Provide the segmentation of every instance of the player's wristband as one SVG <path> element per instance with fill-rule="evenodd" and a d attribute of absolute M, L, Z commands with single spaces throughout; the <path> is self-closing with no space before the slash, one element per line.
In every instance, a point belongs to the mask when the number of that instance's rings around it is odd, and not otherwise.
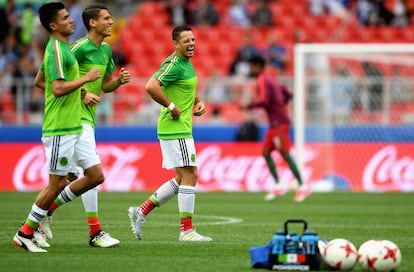
<path fill-rule="evenodd" d="M 118 80 L 119 85 L 122 85 L 123 83 L 121 79 L 119 77 Z"/>
<path fill-rule="evenodd" d="M 172 111 L 175 107 L 175 105 L 172 101 L 168 107 L 167 107 L 169 111 Z"/>

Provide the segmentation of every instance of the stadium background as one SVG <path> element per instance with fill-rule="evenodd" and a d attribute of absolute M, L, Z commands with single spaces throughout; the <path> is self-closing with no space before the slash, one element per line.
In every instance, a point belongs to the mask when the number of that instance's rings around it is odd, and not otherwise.
<path fill-rule="evenodd" d="M 266 127 L 263 115 L 250 115 L 240 111 L 240 106 L 254 95 L 252 82 L 247 78 L 229 75 L 229 68 L 247 32 L 252 37 L 255 45 L 260 48 L 265 48 L 268 34 L 279 36 L 287 51 L 288 61 L 284 72 L 275 71 L 275 76 L 292 89 L 294 46 L 297 42 L 323 43 L 328 42 L 355 43 L 411 43 L 414 39 L 411 18 L 407 26 L 398 27 L 389 25 L 370 27 L 359 25 L 353 13 L 356 1 L 352 1 L 347 18 L 333 14 L 313 16 L 309 13 L 307 1 L 292 1 L 281 0 L 268 2 L 276 24 L 270 27 L 233 27 L 226 18 L 226 11 L 229 5 L 228 1 L 211 1 L 220 13 L 221 22 L 216 26 L 202 27 L 193 25 L 197 39 L 197 52 L 193 62 L 200 79 L 199 93 L 207 100 L 208 114 L 202 118 L 195 120 L 195 140 L 199 142 L 200 172 L 199 190 L 236 191 L 265 191 L 272 187 L 273 183 L 260 156 L 260 142 L 242 143 L 236 141 L 236 135 L 243 122 L 253 119 L 260 127 L 259 141 Z M 108 40 L 115 50 L 123 52 L 127 59 L 127 66 L 133 76 L 133 83 L 121 87 L 115 94 L 106 96 L 99 110 L 102 115 L 96 132 L 108 184 L 101 189 L 111 191 L 153 190 L 169 174 L 158 170 L 160 163 L 159 150 L 155 132 L 156 111 L 144 92 L 143 84 L 171 49 L 169 17 L 165 10 L 166 1 L 124 1 L 116 5 L 108 4 L 117 20 L 114 35 Z M 358 191 L 412 191 L 414 184 L 413 170 L 414 158 L 412 154 L 414 138 L 413 127 L 414 102 L 411 77 L 414 65 L 402 68 L 402 75 L 410 84 L 408 95 L 388 102 L 393 116 L 385 124 L 380 121 L 372 121 L 366 108 L 351 109 L 350 117 L 340 123 L 329 123 L 335 131 L 336 138 L 327 141 L 317 128 L 312 134 L 307 146 L 307 154 L 303 176 L 319 191 L 345 190 Z M 31 97 L 27 98 L 24 84 L 17 84 L 17 99 L 13 100 L 11 90 L 1 88 L 1 124 L 0 131 L 1 149 L 0 160 L 3 170 L 0 175 L 0 190 L 24 191 L 39 190 L 47 181 L 40 142 L 41 111 L 28 107 Z M 294 185 L 291 174 L 279 157 L 275 154 L 282 181 L 288 186 Z M 211 83 L 218 83 L 230 94 L 221 99 L 217 94 L 208 92 Z M 314 105 L 309 124 L 326 125 L 321 117 L 317 115 L 319 107 Z M 341 160 L 327 170 L 325 162 L 333 152 Z M 392 69 L 382 65 L 383 76 L 390 77 Z M 249 9 L 255 9 L 255 0 L 248 3 Z M 360 75 L 359 66 L 350 66 Z M 81 6 L 91 1 L 80 1 Z M 32 2 L 36 6 L 43 1 Z M 321 105 L 327 101 L 316 101 Z M 302 35 L 298 41 L 297 32 Z"/>

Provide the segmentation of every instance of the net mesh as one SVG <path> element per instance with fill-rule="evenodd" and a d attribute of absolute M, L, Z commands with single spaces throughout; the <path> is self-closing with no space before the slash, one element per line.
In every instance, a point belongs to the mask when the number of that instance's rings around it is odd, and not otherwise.
<path fill-rule="evenodd" d="M 411 76 L 414 71 L 414 53 L 358 53 L 345 52 L 341 54 L 307 53 L 305 57 L 306 63 L 304 72 L 306 85 L 305 87 L 306 123 L 311 124 L 340 125 L 364 125 L 368 124 L 399 125 L 414 122 L 414 108 L 413 81 Z"/>

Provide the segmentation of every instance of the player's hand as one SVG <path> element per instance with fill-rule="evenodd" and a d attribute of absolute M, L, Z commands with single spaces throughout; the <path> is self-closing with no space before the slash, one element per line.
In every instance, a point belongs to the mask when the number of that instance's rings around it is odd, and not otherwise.
<path fill-rule="evenodd" d="M 205 112 L 205 105 L 203 101 L 201 100 L 200 100 L 197 102 L 198 103 L 194 105 L 193 110 L 193 115 L 198 116 L 200 116 L 204 114 Z"/>
<path fill-rule="evenodd" d="M 87 92 L 87 90 L 83 87 L 81 87 L 80 91 L 81 89 L 81 99 L 83 100 L 84 99 Z"/>
<path fill-rule="evenodd" d="M 125 69 L 127 68 L 122 67 L 120 70 L 120 71 L 118 79 L 121 84 L 125 84 L 129 82 L 130 82 L 131 77 L 129 71 Z"/>
<path fill-rule="evenodd" d="M 92 106 L 90 107 L 97 105 L 100 101 L 101 98 L 100 97 L 88 92 L 86 92 L 84 99 L 83 97 L 83 102 L 88 106 Z"/>
<path fill-rule="evenodd" d="M 86 76 L 89 80 L 87 81 L 89 82 L 93 81 L 101 77 L 101 74 L 98 68 L 94 67 L 96 68 L 92 68 L 86 75 Z"/>
<path fill-rule="evenodd" d="M 180 109 L 175 105 L 175 108 L 174 106 L 173 110 L 170 111 L 170 117 L 172 120 L 176 120 L 180 117 L 181 113 Z"/>

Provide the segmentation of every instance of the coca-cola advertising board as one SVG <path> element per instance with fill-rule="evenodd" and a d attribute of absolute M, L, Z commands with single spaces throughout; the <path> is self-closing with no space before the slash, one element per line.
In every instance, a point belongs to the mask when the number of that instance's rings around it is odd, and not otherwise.
<path fill-rule="evenodd" d="M 340 190 L 377 192 L 390 191 L 414 191 L 414 144 L 407 144 L 335 143 L 337 144 L 309 144 L 304 148 L 302 175 L 305 182 L 311 185 L 314 191 L 327 191 Z M 276 186 L 268 170 L 265 161 L 261 156 L 261 143 L 197 143 L 197 151 L 198 171 L 199 175 L 197 189 L 201 191 L 223 191 L 256 192 L 267 191 Z M 99 188 L 103 191 L 151 191 L 175 175 L 174 171 L 168 171 L 161 168 L 162 159 L 158 142 L 152 143 L 106 143 L 98 144 L 98 149 L 105 175 L 105 181 Z M 48 183 L 48 173 L 45 165 L 44 150 L 41 144 L 27 143 L 29 144 L 17 143 L 10 144 L 2 143 L 0 147 L 0 191 L 39 191 Z M 287 165 L 276 151 L 274 155 L 281 184 L 292 187 L 296 185 L 293 175 Z"/>

